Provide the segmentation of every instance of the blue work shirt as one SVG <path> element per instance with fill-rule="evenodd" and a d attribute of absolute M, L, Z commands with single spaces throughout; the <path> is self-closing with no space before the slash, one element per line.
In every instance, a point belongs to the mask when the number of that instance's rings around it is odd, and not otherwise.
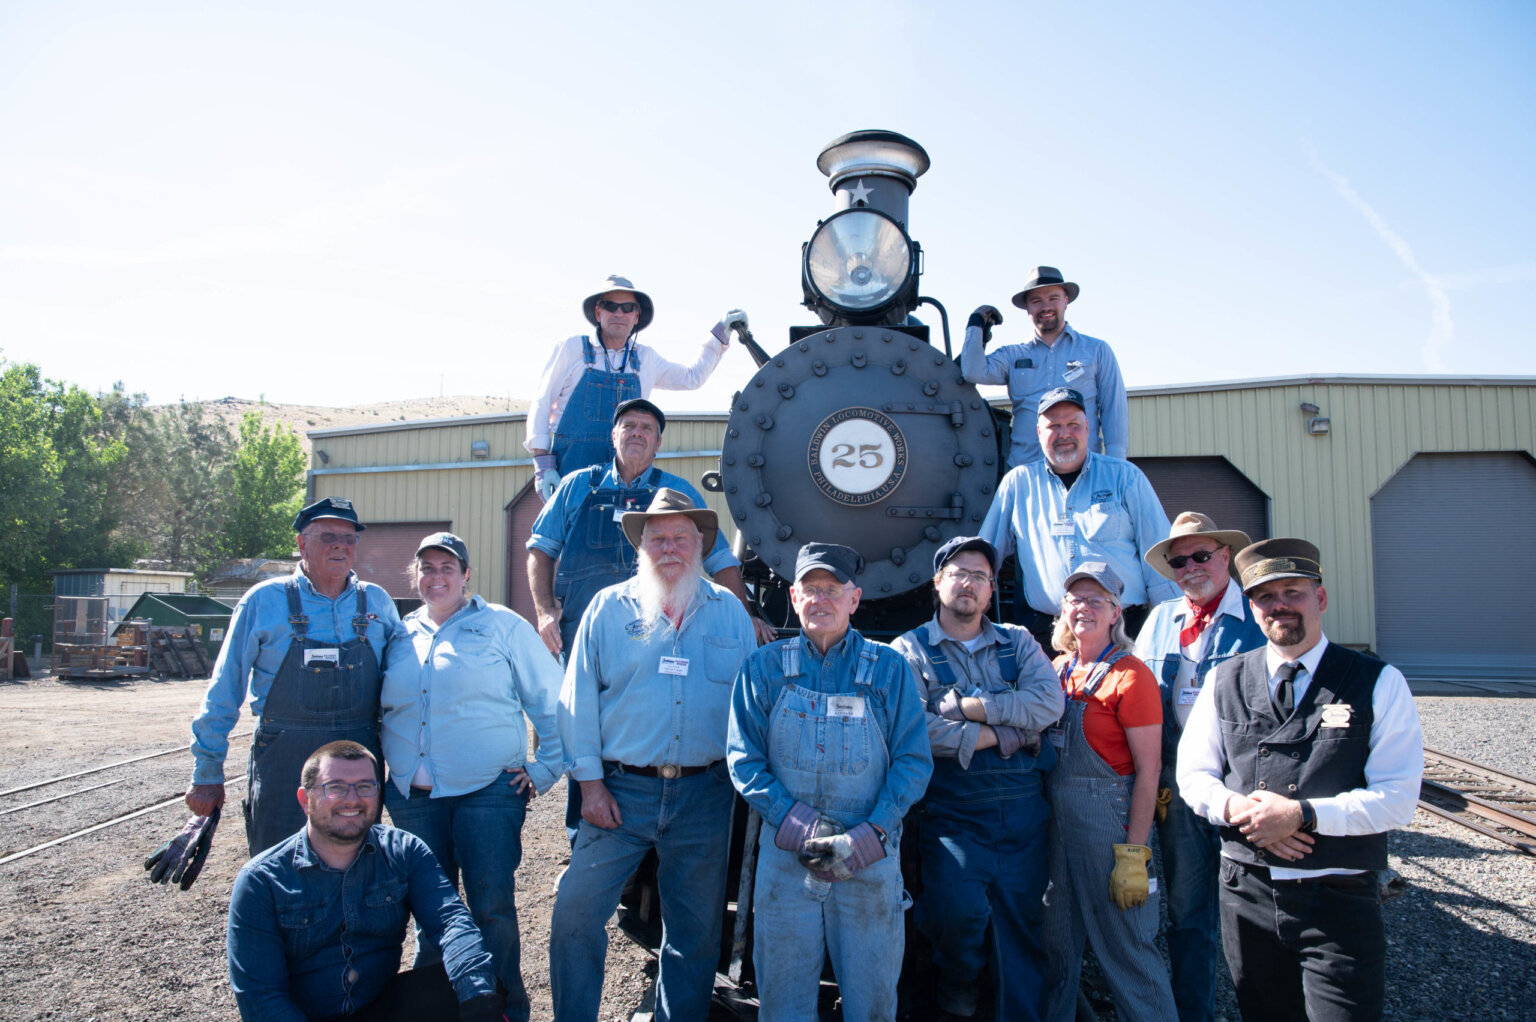
<path fill-rule="evenodd" d="M 1103 560 L 1124 583 L 1123 606 L 1149 605 L 1181 595 L 1176 585 L 1144 562 L 1145 553 L 1168 534 L 1170 526 L 1158 497 L 1142 470 L 1128 462 L 1090 452 L 1070 491 L 1043 459 L 1011 469 L 1001 482 L 979 532 L 1004 557 L 1016 550 L 1028 605 L 1041 614 L 1058 615 L 1066 577 L 1083 561 Z"/>
<path fill-rule="evenodd" d="M 925 711 L 925 723 L 934 756 L 955 758 L 962 767 L 969 767 L 983 724 L 1012 726 L 1028 731 L 1042 732 L 1060 718 L 1064 708 L 1064 693 L 1050 659 L 1027 629 L 983 619 L 979 639 L 973 650 L 946 634 L 936 617 L 896 638 L 890 645 L 908 661 L 916 676 Z M 979 698 L 985 710 L 985 722 L 952 720 L 939 715 L 934 709 L 952 684 L 959 696 Z M 1011 646 L 1019 674 L 1012 685 L 1004 680 L 998 654 L 1000 650 Z M 947 682 L 933 663 L 926 646 L 937 648 L 948 663 L 953 682 Z"/>
<path fill-rule="evenodd" d="M 1109 345 L 1102 340 L 1081 334 L 1068 324 L 1049 346 L 1035 337 L 1024 343 L 1002 345 L 986 355 L 980 326 L 967 327 L 960 358 L 964 379 L 975 384 L 1006 384 L 1012 405 L 1013 423 L 1010 468 L 1043 458 L 1036 428 L 1039 402 L 1046 392 L 1059 387 L 1073 388 L 1083 396 L 1088 424 L 1087 448 L 1096 453 L 1101 450 L 1110 457 L 1122 459 L 1128 455 L 1128 399 L 1118 363 Z"/>
<path fill-rule="evenodd" d="M 440 627 L 434 624 L 425 605 L 404 619 L 408 640 L 391 644 L 381 695 L 382 723 L 381 742 L 391 779 L 406 796 L 419 766 L 424 763 L 432 779 L 432 797 L 452 797 L 480 790 L 506 770 L 523 767 L 539 793 L 546 791 L 561 775 L 564 757 L 555 717 L 562 672 L 532 626 L 514 611 L 475 595 Z M 527 724 L 530 720 L 539 739 L 535 762 L 527 762 Z"/>
<path fill-rule="evenodd" d="M 497 990 L 492 960 L 470 915 L 425 843 L 414 835 L 392 827 L 374 825 L 355 859 L 345 871 L 330 868 L 310 847 L 305 829 L 252 859 L 240 870 L 231 893 L 227 932 L 230 984 L 245 1022 L 303 1022 L 307 1019 L 328 1019 L 366 1006 L 398 971 L 408 916 L 441 947 L 446 971 L 460 1002 Z"/>
<path fill-rule="evenodd" d="M 534 523 L 526 548 L 531 551 L 538 550 L 557 560 L 562 550 L 570 540 L 570 533 L 587 496 L 593 489 L 590 471 L 584 469 L 565 475 L 554 495 L 544 506 Z M 724 569 L 739 566 L 740 561 L 732 554 L 722 529 L 703 561 L 704 570 L 712 576 Z M 661 470 L 656 487 L 667 487 L 687 495 L 697 509 L 708 507 L 700 493 L 682 477 Z M 630 489 L 646 483 L 650 473 L 649 467 L 630 484 L 625 484 L 614 461 L 600 479 L 597 488 Z"/>
<path fill-rule="evenodd" d="M 559 702 L 559 728 L 571 777 L 577 781 L 602 780 L 604 759 L 633 766 L 705 766 L 724 758 L 731 686 L 743 661 L 756 646 L 755 631 L 741 602 L 729 591 L 703 578 L 679 629 L 666 622 L 646 633 L 635 579 L 601 590 L 582 617 L 567 665 Z"/>
<path fill-rule="evenodd" d="M 249 692 L 252 715 L 259 718 L 274 678 L 293 641 L 286 591 L 289 576 L 265 580 L 248 591 L 234 610 L 200 710 L 192 722 L 194 767 L 193 784 L 222 784 L 229 737 Z M 385 649 L 392 639 L 405 633 L 393 599 L 381 587 L 359 580 L 353 572 L 340 595 L 333 599 L 318 592 L 301 568 L 295 570 L 310 639 L 342 643 L 354 639 L 353 621 L 358 586 L 365 592 L 369 617 L 367 638 L 381 666 L 385 661 Z"/>
<path fill-rule="evenodd" d="M 908 663 L 894 649 L 868 640 L 852 629 L 823 655 L 809 639 L 802 637 L 798 677 L 786 676 L 783 648 L 792 639 L 781 640 L 757 649 L 741 668 L 731 699 L 728 763 L 733 782 L 747 803 L 776 829 L 797 800 L 774 774 L 777 757 L 787 753 L 771 746 L 768 740 L 774 707 L 786 685 L 831 696 L 863 696 L 859 711 L 872 714 L 886 745 L 889 762 L 870 764 L 885 773 L 883 782 L 867 821 L 890 835 L 898 835 L 903 817 L 925 792 L 932 769 L 932 759 L 924 718 L 924 705 Z M 875 659 L 862 688 L 856 684 L 861 654 L 872 650 Z"/>

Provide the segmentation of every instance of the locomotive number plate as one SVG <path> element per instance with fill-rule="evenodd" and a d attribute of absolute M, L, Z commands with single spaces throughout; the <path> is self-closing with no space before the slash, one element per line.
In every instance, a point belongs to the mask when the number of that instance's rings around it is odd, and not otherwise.
<path fill-rule="evenodd" d="M 851 506 L 871 505 L 885 498 L 900 484 L 907 466 L 908 452 L 906 440 L 894 420 L 880 411 L 865 406 L 840 409 L 823 420 L 812 434 L 808 448 L 808 466 L 815 485 L 827 496 L 840 503 Z"/>

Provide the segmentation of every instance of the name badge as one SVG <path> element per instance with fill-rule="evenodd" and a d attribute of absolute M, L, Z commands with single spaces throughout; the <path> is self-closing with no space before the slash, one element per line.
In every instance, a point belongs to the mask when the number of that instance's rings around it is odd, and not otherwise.
<path fill-rule="evenodd" d="M 1063 728 L 1059 726 L 1054 726 L 1049 729 L 1047 733 L 1050 742 L 1053 747 L 1057 749 L 1063 748 L 1065 743 L 1065 733 Z"/>
<path fill-rule="evenodd" d="M 835 695 L 828 698 L 828 712 L 830 716 L 852 718 L 856 719 L 865 717 L 865 701 L 863 697 L 857 696 Z"/>
<path fill-rule="evenodd" d="M 612 520 L 615 522 L 622 522 L 622 517 L 625 512 L 623 509 L 617 508 L 613 511 Z"/>
<path fill-rule="evenodd" d="M 1085 375 L 1086 369 L 1082 363 L 1077 361 L 1070 361 L 1063 378 L 1067 382 L 1072 382 Z"/>
<path fill-rule="evenodd" d="M 1051 536 L 1071 536 L 1075 534 L 1075 525 L 1069 520 L 1059 520 L 1051 523 Z"/>
<path fill-rule="evenodd" d="M 659 669 L 661 674 L 673 676 L 686 677 L 689 672 L 689 657 L 661 656 Z"/>
<path fill-rule="evenodd" d="M 1349 726 L 1352 714 L 1352 708 L 1350 704 L 1337 703 L 1325 705 L 1322 710 L 1322 719 L 1319 727 L 1326 728 L 1339 728 Z"/>
<path fill-rule="evenodd" d="M 303 664 L 306 668 L 312 665 L 328 665 L 334 667 L 339 664 L 339 650 L 335 648 L 315 648 L 304 650 Z"/>
<path fill-rule="evenodd" d="M 1199 688 L 1181 688 L 1178 693 L 1178 705 L 1183 706 L 1193 705 L 1197 700 L 1200 690 Z"/>

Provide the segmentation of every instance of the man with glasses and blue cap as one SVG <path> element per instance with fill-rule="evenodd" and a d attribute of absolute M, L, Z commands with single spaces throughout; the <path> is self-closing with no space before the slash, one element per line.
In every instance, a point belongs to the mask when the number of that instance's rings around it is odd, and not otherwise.
<path fill-rule="evenodd" d="M 527 436 L 523 446 L 534 458 L 536 483 L 541 500 L 550 498 L 562 477 L 587 466 L 605 464 L 615 456 L 608 432 L 614 411 L 621 402 L 649 396 L 653 389 L 692 390 L 704 385 L 729 345 L 730 330 L 746 328 L 748 316 L 739 309 L 728 312 L 712 329 L 693 365 L 686 366 L 666 360 L 653 348 L 636 341 L 637 334 L 651 323 L 655 313 L 652 298 L 623 276 L 610 274 L 582 303 L 584 316 L 597 330 L 596 342 L 588 335 L 573 335 L 556 347 L 544 369 L 537 396 L 527 418 Z"/>
<path fill-rule="evenodd" d="M 1048 879 L 1047 821 L 1050 815 L 1043 778 L 1055 763 L 1054 748 L 1041 742 L 1041 733 L 1060 718 L 1065 704 L 1061 686 L 1049 659 L 1026 629 L 988 621 L 999 558 L 993 545 L 978 537 L 957 537 L 944 544 L 934 556 L 935 617 L 892 642 L 917 675 L 933 757 L 933 775 L 914 813 L 922 883 L 914 920 L 932 945 L 938 1008 L 960 1019 L 977 1015 L 982 972 L 990 964 L 995 1018 L 1021 1021 L 1040 1020 L 1044 1005 L 1046 954 L 1042 944 L 1043 898 Z"/>
<path fill-rule="evenodd" d="M 301 563 L 291 576 L 266 580 L 247 592 L 234 611 L 201 708 L 192 723 L 194 774 L 185 802 L 196 816 L 209 816 L 225 802 L 224 767 L 229 735 L 248 696 L 257 725 L 252 740 L 244 814 L 249 851 L 252 855 L 291 836 L 305 821 L 294 795 L 302 765 L 317 747 L 342 738 L 360 743 L 378 757 L 381 670 L 387 644 L 405 633 L 394 602 L 383 588 L 360 580 L 353 570 L 362 525 L 350 499 L 332 496 L 303 507 L 294 520 Z"/>
<path fill-rule="evenodd" d="M 904 946 L 903 911 L 911 902 L 903 887 L 899 859 L 902 819 L 924 791 L 933 767 L 921 699 L 909 667 L 896 651 L 862 637 L 849 623 L 863 592 L 854 579 L 863 566 L 861 555 L 845 545 L 811 542 L 800 548 L 790 599 L 802 627 L 802 634 L 757 649 L 742 667 L 732 694 L 727 759 L 735 788 L 764 821 L 754 891 L 754 957 L 762 1022 L 799 1022 L 817 1017 L 817 997 L 824 960 L 830 957 L 847 1019 L 893 1022 Z"/>

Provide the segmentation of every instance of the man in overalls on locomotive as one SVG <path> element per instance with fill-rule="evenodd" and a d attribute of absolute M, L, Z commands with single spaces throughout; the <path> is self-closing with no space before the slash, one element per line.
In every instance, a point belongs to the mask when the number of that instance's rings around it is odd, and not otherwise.
<path fill-rule="evenodd" d="M 748 317 L 740 310 L 731 310 L 714 327 L 692 366 L 670 362 L 649 346 L 636 341 L 637 334 L 651 323 L 655 312 L 651 297 L 621 275 L 609 275 L 596 292 L 587 296 L 581 305 L 586 319 L 599 331 L 596 340 L 587 335 L 573 335 L 556 347 L 546 365 L 527 422 L 528 435 L 523 446 L 534 457 L 536 485 L 541 499 L 548 500 L 563 476 L 588 466 L 605 464 L 615 456 L 608 428 L 619 403 L 649 396 L 653 389 L 692 390 L 701 386 L 713 372 L 729 344 L 729 330 L 747 325 Z"/>
<path fill-rule="evenodd" d="M 863 560 L 851 547 L 807 542 L 798 554 L 791 597 L 803 634 L 757 649 L 742 667 L 732 694 L 727 760 L 734 786 L 764 820 L 754 892 L 754 957 L 762 1022 L 800 1022 L 814 1017 L 824 957 L 830 956 L 848 1022 L 893 1022 L 904 946 L 903 911 L 911 902 L 903 888 L 898 854 L 903 816 L 924 792 L 932 766 L 922 702 L 907 664 L 893 649 L 866 639 L 849 625 L 863 591 L 853 582 Z"/>
<path fill-rule="evenodd" d="M 934 762 L 933 776 L 914 813 L 922 881 L 914 921 L 933 945 L 938 1008 L 959 1018 L 978 1014 L 979 977 L 990 962 L 995 1018 L 1023 1022 L 1042 1018 L 1047 957 L 1042 943 L 1043 897 L 1048 878 L 1046 773 L 1055 762 L 1055 752 L 1040 734 L 1061 717 L 1065 698 L 1050 661 L 1026 629 L 987 620 L 1000 559 L 993 545 L 978 537 L 957 537 L 944 544 L 934 556 L 935 617 L 892 642 L 917 675 Z"/>
<path fill-rule="evenodd" d="M 253 855 L 290 837 L 305 825 L 305 816 L 295 796 L 304 762 L 318 747 L 337 740 L 354 740 L 379 756 L 378 725 L 382 662 L 386 645 L 404 630 L 395 605 L 384 588 L 359 580 L 353 571 L 359 534 L 364 528 L 350 500 L 330 496 L 301 509 L 294 521 L 301 563 L 291 576 L 264 581 L 247 592 L 235 609 L 201 709 L 192 723 L 195 770 L 185 801 L 195 815 L 209 816 L 225 802 L 224 763 L 230 735 L 249 692 L 257 725 L 252 740 L 244 813 L 249 852 Z"/>

